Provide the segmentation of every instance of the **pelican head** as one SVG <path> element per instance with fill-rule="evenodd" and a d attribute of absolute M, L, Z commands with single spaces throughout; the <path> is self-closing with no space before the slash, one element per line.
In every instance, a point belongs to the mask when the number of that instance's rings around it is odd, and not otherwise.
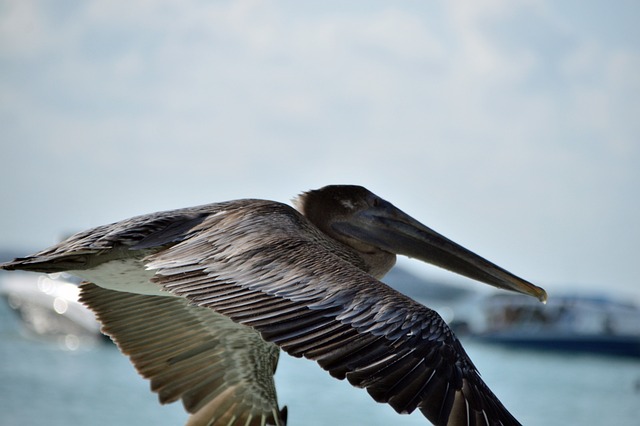
<path fill-rule="evenodd" d="M 296 206 L 310 221 L 326 234 L 361 253 L 369 254 L 381 251 L 392 256 L 394 261 L 396 254 L 415 258 L 498 288 L 509 290 L 535 297 L 545 303 L 547 296 L 545 290 L 511 273 L 441 235 L 411 217 L 393 205 L 360 186 L 342 185 L 332 185 L 302 194 L 296 201 Z"/>

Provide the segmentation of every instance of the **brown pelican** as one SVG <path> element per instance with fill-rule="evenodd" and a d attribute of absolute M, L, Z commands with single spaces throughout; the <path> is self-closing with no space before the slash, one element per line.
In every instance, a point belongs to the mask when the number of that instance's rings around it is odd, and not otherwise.
<path fill-rule="evenodd" d="M 417 258 L 491 285 L 546 299 L 545 291 L 478 256 L 428 228 L 363 187 L 334 185 L 302 194 L 295 202 L 298 210 L 277 202 L 252 199 L 238 200 L 145 215 L 88 230 L 33 255 L 0 265 L 3 269 L 48 272 L 68 271 L 88 281 L 81 286 L 81 300 L 97 314 L 105 332 L 114 340 L 165 403 L 181 399 L 190 416 L 187 425 L 285 425 L 287 411 L 278 407 L 273 377 L 281 348 L 290 355 L 314 360 L 334 377 L 366 389 L 374 400 L 390 404 L 398 413 L 412 413 L 417 407 L 434 425 L 514 425 L 519 424 L 489 389 L 455 336 L 438 314 L 379 281 L 395 263 L 396 254 Z"/>

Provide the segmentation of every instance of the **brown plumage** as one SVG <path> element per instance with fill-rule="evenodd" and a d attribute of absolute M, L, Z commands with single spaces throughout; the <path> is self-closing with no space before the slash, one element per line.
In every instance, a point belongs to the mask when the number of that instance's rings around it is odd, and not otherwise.
<path fill-rule="evenodd" d="M 96 313 L 106 334 L 111 336 L 144 377 L 149 378 L 162 403 L 180 399 L 191 416 L 188 425 L 285 425 L 287 412 L 278 408 L 273 378 L 278 358 L 278 346 L 290 355 L 312 359 L 333 376 L 366 389 L 376 401 L 388 403 L 399 413 L 409 413 L 418 408 L 435 425 L 514 425 L 518 423 L 485 384 L 459 342 L 438 314 L 378 281 L 394 264 L 396 253 L 418 258 L 495 286 L 529 294 L 544 300 L 544 291 L 451 242 L 363 188 L 355 186 L 330 186 L 304 194 L 296 201 L 299 212 L 284 204 L 261 200 L 239 200 L 141 216 L 82 232 L 55 246 L 33 255 L 4 264 L 1 268 L 48 272 L 69 271 L 94 284 L 82 284 L 80 299 Z"/>

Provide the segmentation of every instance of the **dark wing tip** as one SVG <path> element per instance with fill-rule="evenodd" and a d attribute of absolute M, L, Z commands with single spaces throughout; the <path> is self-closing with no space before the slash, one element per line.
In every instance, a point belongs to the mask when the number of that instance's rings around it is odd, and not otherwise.
<path fill-rule="evenodd" d="M 87 256 L 82 253 L 77 255 L 62 256 L 57 258 L 41 257 L 36 255 L 22 258 L 17 258 L 12 261 L 0 264 L 0 269 L 11 271 L 19 270 L 32 272 L 49 273 L 55 273 L 78 269 L 82 269 L 83 265 L 87 265 Z"/>
<path fill-rule="evenodd" d="M 38 266 L 34 265 L 34 257 L 24 257 L 22 258 L 16 258 L 10 261 L 6 262 L 0 263 L 0 269 L 10 271 L 20 270 L 31 271 L 38 271 Z"/>
<path fill-rule="evenodd" d="M 14 261 L 12 261 L 0 263 L 0 269 L 3 270 L 7 270 L 9 271 L 14 270 L 16 269 L 14 263 L 15 263 L 17 259 L 14 259 Z"/>
<path fill-rule="evenodd" d="M 285 406 L 283 406 L 279 413 L 279 419 L 280 423 L 282 426 L 286 426 L 287 422 L 288 414 L 288 408 L 285 404 Z"/>

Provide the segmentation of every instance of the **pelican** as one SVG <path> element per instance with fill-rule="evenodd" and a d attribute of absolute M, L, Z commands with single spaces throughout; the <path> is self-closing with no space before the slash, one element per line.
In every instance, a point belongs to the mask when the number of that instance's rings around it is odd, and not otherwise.
<path fill-rule="evenodd" d="M 287 409 L 279 407 L 273 377 L 281 350 L 293 356 L 313 360 L 337 379 L 347 379 L 354 387 L 365 388 L 375 401 L 388 404 L 399 413 L 412 413 L 417 407 L 433 425 L 515 425 L 519 424 L 487 386 L 460 343 L 439 314 L 379 281 L 394 265 L 397 254 L 415 258 L 499 288 L 523 293 L 546 301 L 546 291 L 514 275 L 440 235 L 361 186 L 333 185 L 301 194 L 294 202 L 297 209 L 278 202 L 254 199 L 237 200 L 144 215 L 81 232 L 56 245 L 35 254 L 0 265 L 2 269 L 52 273 L 66 271 L 86 281 L 81 286 L 81 301 L 97 314 L 104 333 L 110 336 L 158 395 L 161 404 L 181 400 L 189 415 L 187 425 L 231 426 L 286 425 Z"/>

